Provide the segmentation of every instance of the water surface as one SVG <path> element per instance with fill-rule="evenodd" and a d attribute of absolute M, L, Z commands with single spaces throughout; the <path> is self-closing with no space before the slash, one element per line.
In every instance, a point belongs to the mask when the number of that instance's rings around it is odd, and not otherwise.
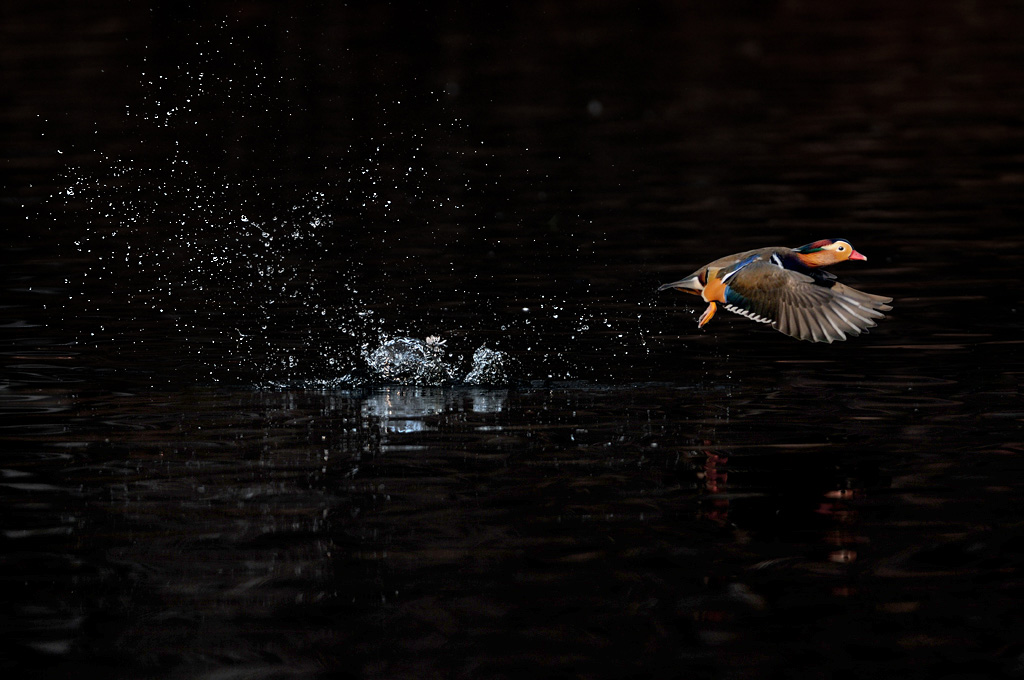
<path fill-rule="evenodd" d="M 479 11 L 450 4 L 429 11 L 396 4 L 284 10 L 262 3 L 169 9 L 12 4 L 0 34 L 0 131 L 6 152 L 0 175 L 0 219 L 8 246 L 0 273 L 0 500 L 3 668 L 19 677 L 246 678 L 323 677 L 705 677 L 710 678 L 1021 677 L 1024 550 L 1022 244 L 1024 8 L 1017 3 L 723 4 L 703 7 L 605 2 L 576 7 L 540 2 Z M 895 298 L 893 313 L 867 336 L 832 345 L 806 344 L 724 312 L 701 331 L 693 298 L 654 290 L 722 254 L 842 235 L 869 258 L 834 269 L 846 284 Z M 430 342 L 451 378 L 379 371 L 375 353 L 388 341 Z M 481 347 L 504 356 L 501 369 L 467 380 Z"/>

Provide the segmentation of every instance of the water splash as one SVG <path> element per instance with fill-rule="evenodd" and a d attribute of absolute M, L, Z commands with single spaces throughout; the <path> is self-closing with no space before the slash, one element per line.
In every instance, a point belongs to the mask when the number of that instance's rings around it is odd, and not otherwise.
<path fill-rule="evenodd" d="M 457 382 L 476 385 L 506 385 L 513 381 L 512 361 L 506 353 L 481 346 L 474 354 L 471 367 L 461 380 L 457 377 L 462 374 L 445 348 L 446 343 L 437 336 L 431 336 L 423 340 L 410 337 L 399 337 L 388 340 L 364 356 L 371 380 L 388 383 L 425 386 L 451 384 Z"/>
<path fill-rule="evenodd" d="M 534 274 L 538 280 L 577 261 L 583 237 L 555 218 L 531 226 L 528 239 L 505 239 L 511 217 L 493 213 L 493 192 L 505 195 L 480 140 L 468 140 L 464 124 L 443 103 L 410 119 L 399 114 L 376 117 L 366 134 L 367 121 L 338 117 L 337 144 L 293 157 L 283 151 L 303 148 L 300 140 L 269 123 L 294 116 L 292 80 L 275 70 L 254 68 L 250 79 L 230 80 L 221 69 L 225 56 L 200 43 L 189 67 L 162 73 L 156 61 L 143 73 L 144 99 L 125 112 L 129 130 L 134 123 L 139 139 L 114 155 L 102 154 L 96 168 L 69 170 L 66 189 L 57 197 L 66 211 L 83 217 L 83 233 L 72 256 L 90 263 L 79 281 L 69 280 L 68 315 L 122 319 L 118 328 L 97 327 L 80 343 L 117 348 L 125 366 L 142 357 L 175 352 L 210 380 L 299 384 L 309 380 L 347 384 L 508 384 L 516 373 L 539 379 L 580 378 L 580 344 L 611 343 L 623 356 L 633 353 L 640 319 L 627 319 L 608 306 L 590 308 L 595 295 L 585 274 L 570 279 L 576 290 L 552 294 L 496 265 L 529 254 L 547 263 Z M 514 354 L 480 345 L 468 367 L 439 344 L 413 338 L 431 332 L 469 339 L 463 351 L 486 341 Z M 409 284 L 395 286 L 398 272 Z"/>
<path fill-rule="evenodd" d="M 470 372 L 466 375 L 465 382 L 470 384 L 481 385 L 500 385 L 507 384 L 513 377 L 513 362 L 507 353 L 482 346 L 475 351 Z"/>
<path fill-rule="evenodd" d="M 372 377 L 377 380 L 389 383 L 420 385 L 438 385 L 454 382 L 457 370 L 447 359 L 444 350 L 444 342 L 438 336 L 430 336 L 425 341 L 409 337 L 399 337 L 387 341 L 366 356 L 366 362 Z"/>

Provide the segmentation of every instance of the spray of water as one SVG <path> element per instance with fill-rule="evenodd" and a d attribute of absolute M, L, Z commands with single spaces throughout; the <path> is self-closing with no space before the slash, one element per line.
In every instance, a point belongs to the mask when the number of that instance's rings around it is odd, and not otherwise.
<path fill-rule="evenodd" d="M 260 128 L 259 114 L 289 116 L 294 102 L 264 95 L 268 91 L 288 93 L 287 76 L 256 73 L 248 84 L 217 78 L 216 56 L 199 53 L 189 69 L 173 74 L 144 74 L 146 99 L 126 114 L 138 133 L 136 149 L 103 156 L 97 167 L 69 169 L 60 202 L 84 223 L 75 254 L 90 262 L 80 281 L 69 281 L 68 313 L 123 318 L 119 329 L 96 326 L 81 342 L 109 343 L 154 352 L 171 347 L 213 380 L 249 380 L 265 384 L 295 384 L 311 380 L 334 384 L 507 384 L 519 378 L 573 378 L 577 367 L 576 344 L 599 337 L 627 355 L 637 343 L 635 321 L 595 308 L 587 290 L 496 305 L 482 276 L 494 275 L 485 268 L 467 274 L 461 286 L 452 260 L 449 280 L 432 282 L 433 295 L 457 298 L 465 311 L 460 318 L 437 318 L 417 309 L 439 306 L 423 291 L 386 289 L 392 272 L 380 273 L 376 261 L 402 262 L 400 277 L 445 267 L 435 259 L 475 238 L 486 256 L 505 247 L 479 221 L 433 238 L 431 255 L 418 255 L 422 242 L 402 244 L 406 234 L 432 232 L 433 221 L 457 225 L 467 212 L 451 187 L 469 197 L 483 181 L 497 181 L 482 162 L 483 175 L 459 177 L 452 157 L 477 158 L 479 143 L 448 144 L 441 155 L 428 148 L 430 134 L 422 126 L 382 129 L 377 137 L 344 145 L 318 188 L 295 186 L 264 168 L 273 158 L 250 158 L 265 137 L 246 138 L 236 127 Z M 515 353 L 530 357 L 530 376 L 500 343 L 516 338 Z M 231 125 L 205 121 L 211 111 Z M 456 337 L 459 350 L 449 350 L 446 341 Z M 450 118 L 447 135 L 462 124 Z M 459 352 L 474 352 L 468 361 Z"/>

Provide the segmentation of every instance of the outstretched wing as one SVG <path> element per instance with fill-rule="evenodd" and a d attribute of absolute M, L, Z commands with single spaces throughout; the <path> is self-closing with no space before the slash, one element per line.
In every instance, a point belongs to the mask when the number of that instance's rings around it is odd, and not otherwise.
<path fill-rule="evenodd" d="M 847 335 L 858 336 L 876 325 L 875 320 L 884 318 L 884 312 L 890 310 L 891 298 L 868 294 L 834 281 L 817 282 L 812 277 L 765 262 L 752 262 L 736 272 L 728 279 L 725 294 L 725 309 L 758 321 L 770 322 L 774 328 L 795 338 L 817 342 L 830 342 L 846 339 Z"/>

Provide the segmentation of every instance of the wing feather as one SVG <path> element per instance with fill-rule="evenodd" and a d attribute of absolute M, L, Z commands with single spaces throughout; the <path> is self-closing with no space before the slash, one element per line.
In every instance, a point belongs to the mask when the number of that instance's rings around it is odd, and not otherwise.
<path fill-rule="evenodd" d="M 795 338 L 817 342 L 831 342 L 864 333 L 876 325 L 875 320 L 886 317 L 884 312 L 891 310 L 891 298 L 869 294 L 831 280 L 816 279 L 798 272 L 778 267 L 766 261 L 754 261 L 731 274 L 727 288 L 727 308 L 752 319 L 769 321 L 778 330 Z"/>

